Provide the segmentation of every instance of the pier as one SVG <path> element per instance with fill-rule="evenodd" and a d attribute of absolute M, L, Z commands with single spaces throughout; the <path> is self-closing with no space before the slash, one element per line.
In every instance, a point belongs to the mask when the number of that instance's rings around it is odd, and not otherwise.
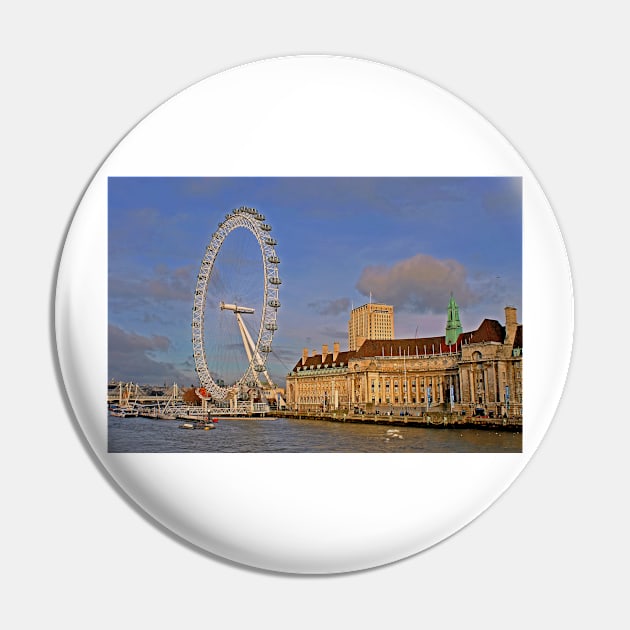
<path fill-rule="evenodd" d="M 418 415 L 399 415 L 356 413 L 350 414 L 346 412 L 332 412 L 328 413 L 282 410 L 284 411 L 271 411 L 268 415 L 272 417 L 278 417 L 302 420 L 316 420 L 326 422 L 340 422 L 366 424 L 373 424 L 385 426 L 401 426 L 443 429 L 473 429 L 518 432 L 522 432 L 522 418 L 497 418 L 466 416 L 448 413 L 425 413 Z"/>

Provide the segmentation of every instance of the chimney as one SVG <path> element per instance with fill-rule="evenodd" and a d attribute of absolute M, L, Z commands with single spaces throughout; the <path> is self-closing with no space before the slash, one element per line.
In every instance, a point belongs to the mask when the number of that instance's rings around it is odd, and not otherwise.
<path fill-rule="evenodd" d="M 308 348 L 303 348 L 302 355 L 302 365 L 304 365 L 305 364 L 308 357 L 308 352 L 309 354 Z"/>
<path fill-rule="evenodd" d="M 336 362 L 339 352 L 340 345 L 339 342 L 334 342 L 333 345 L 333 362 Z"/>
<path fill-rule="evenodd" d="M 505 335 L 504 344 L 513 345 L 515 337 L 517 326 L 517 310 L 515 307 L 507 306 L 505 308 L 505 327 L 506 331 Z"/>
<path fill-rule="evenodd" d="M 328 346 L 327 344 L 323 344 L 322 347 L 322 362 L 325 362 L 326 357 L 328 353 Z"/>

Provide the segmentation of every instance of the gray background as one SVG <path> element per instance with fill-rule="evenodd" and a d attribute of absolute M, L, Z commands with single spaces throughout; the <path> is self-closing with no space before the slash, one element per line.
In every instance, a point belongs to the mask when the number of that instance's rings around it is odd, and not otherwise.
<path fill-rule="evenodd" d="M 368 627 L 627 627 L 628 512 L 626 452 L 628 441 L 626 328 L 628 113 L 627 20 L 620 3 L 400 3 L 321 2 L 315 3 L 277 2 L 253 3 L 45 2 L 15 3 L 3 12 L 0 42 L 3 93 L 1 119 L 3 308 L 5 409 L 2 434 L 2 620 L 7 627 L 193 627 L 198 626 L 295 628 Z M 453 92 L 488 118 L 523 155 L 548 195 L 565 238 L 575 282 L 576 327 L 574 353 L 565 392 L 553 424 L 533 460 L 507 493 L 476 521 L 450 539 L 410 559 L 381 568 L 337 577 L 291 577 L 246 569 L 203 554 L 177 541 L 130 506 L 93 462 L 72 419 L 55 360 L 52 315 L 56 267 L 66 231 L 82 192 L 99 163 L 134 124 L 174 93 L 211 74 L 255 59 L 299 53 L 333 53 L 376 60 L 416 73 Z M 549 313 L 549 326 L 567 326 Z"/>

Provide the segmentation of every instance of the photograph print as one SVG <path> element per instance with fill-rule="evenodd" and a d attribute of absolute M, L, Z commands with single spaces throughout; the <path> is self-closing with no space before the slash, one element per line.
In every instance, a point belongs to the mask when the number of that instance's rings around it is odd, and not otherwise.
<path fill-rule="evenodd" d="M 518 177 L 112 177 L 108 181 L 108 451 L 124 453 L 435 453 L 522 452 L 523 413 L 522 234 L 522 180 Z"/>

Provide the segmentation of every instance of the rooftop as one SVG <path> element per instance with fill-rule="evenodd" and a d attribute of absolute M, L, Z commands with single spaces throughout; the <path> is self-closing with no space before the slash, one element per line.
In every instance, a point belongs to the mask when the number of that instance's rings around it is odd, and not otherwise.
<path fill-rule="evenodd" d="M 422 356 L 437 354 L 445 354 L 456 351 L 463 345 L 492 342 L 503 343 L 505 336 L 505 327 L 496 320 L 486 318 L 475 331 L 461 333 L 455 344 L 449 345 L 445 343 L 445 336 L 425 337 L 421 338 L 376 340 L 367 340 L 355 351 L 349 351 L 339 352 L 333 362 L 333 353 L 329 352 L 323 357 L 319 353 L 308 357 L 303 365 L 301 358 L 292 369 L 304 368 L 309 369 L 319 366 L 326 368 L 345 366 L 352 360 L 373 357 Z M 522 347 L 522 324 L 518 324 L 516 332 L 514 347 Z"/>

